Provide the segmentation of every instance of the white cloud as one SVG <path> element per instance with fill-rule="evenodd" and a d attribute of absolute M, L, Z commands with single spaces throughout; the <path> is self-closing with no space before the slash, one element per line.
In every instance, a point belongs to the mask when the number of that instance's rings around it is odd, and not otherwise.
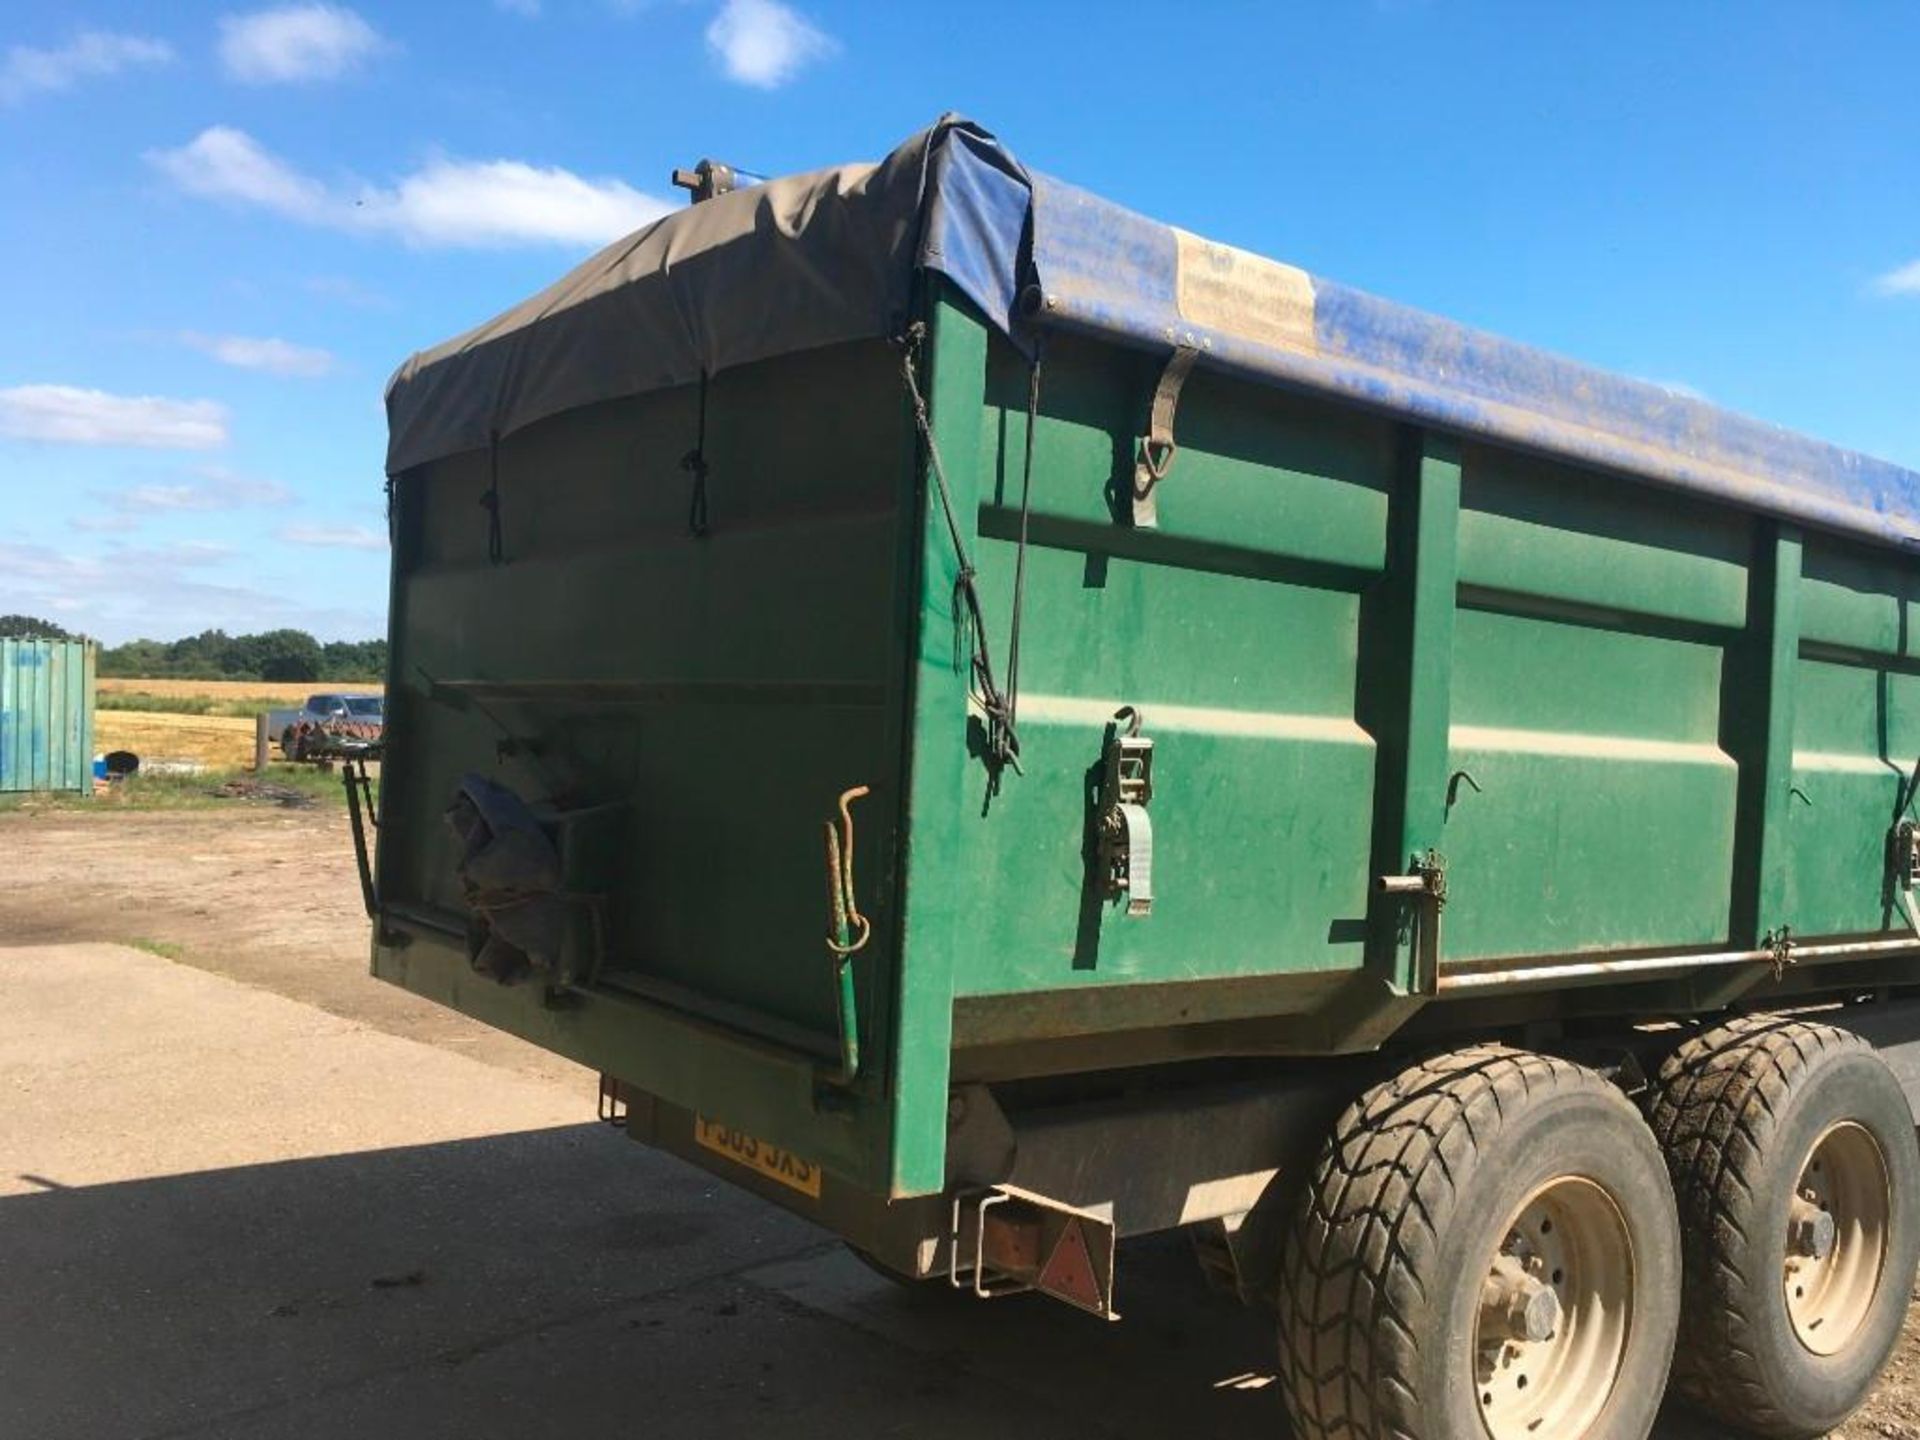
<path fill-rule="evenodd" d="M 335 357 L 325 349 L 303 346 L 279 339 L 181 332 L 181 341 L 226 365 L 288 377 L 317 378 L 331 373 L 335 367 Z"/>
<path fill-rule="evenodd" d="M 495 246 L 545 242 L 592 245 L 608 242 L 660 217 L 674 207 L 614 179 L 588 180 L 561 168 L 540 168 L 516 161 L 461 162 L 441 159 L 402 179 L 394 189 L 368 192 L 359 207 L 368 227 L 393 232 L 415 246 Z"/>
<path fill-rule="evenodd" d="M 196 196 L 256 207 L 298 222 L 355 232 L 390 235 L 421 248 L 456 246 L 482 248 L 548 243 L 585 247 L 606 243 L 668 213 L 674 206 L 613 178 L 589 180 L 559 167 L 539 167 L 513 160 L 467 161 L 437 158 L 388 186 L 333 187 L 294 168 L 241 131 L 214 126 L 180 149 L 150 153 L 149 160 L 181 189 Z"/>
<path fill-rule="evenodd" d="M 219 403 L 202 400 L 180 400 L 150 396 L 124 396 L 66 385 L 38 384 L 0 389 L 0 437 L 80 445 L 209 450 L 227 441 L 227 411 Z"/>
<path fill-rule="evenodd" d="M 385 632 L 374 586 L 366 588 L 370 606 L 322 603 L 308 587 L 282 586 L 267 590 L 205 579 L 207 568 L 232 555 L 201 543 L 134 547 L 110 545 L 103 554 L 83 554 L 75 546 L 54 547 L 0 540 L 0 610 L 58 616 L 111 644 L 139 635 L 171 637 L 215 627 L 242 634 L 287 625 L 309 630 L 323 638 L 359 638 Z"/>
<path fill-rule="evenodd" d="M 341 203 L 318 181 L 297 172 L 242 131 L 218 125 L 207 129 L 181 149 L 149 153 L 148 159 L 181 190 L 203 198 L 238 201 L 307 223 L 348 224 L 348 217 L 333 213 Z"/>
<path fill-rule="evenodd" d="M 541 0 L 494 0 L 495 6 L 498 10 L 528 18 L 538 18 L 542 9 Z"/>
<path fill-rule="evenodd" d="M 1875 294 L 1892 297 L 1920 295 L 1920 260 L 1915 260 L 1881 276 L 1872 284 Z"/>
<path fill-rule="evenodd" d="M 386 48 L 387 42 L 357 13 L 339 5 L 319 3 L 288 5 L 246 14 L 225 16 L 220 22 L 219 54 L 230 77 L 248 84 L 294 83 L 333 79 L 347 74 Z"/>
<path fill-rule="evenodd" d="M 84 78 L 107 77 L 135 67 L 156 67 L 173 61 L 174 51 L 166 42 L 153 38 L 100 31 L 83 31 L 61 48 L 46 50 L 23 46 L 11 46 L 0 60 L 0 104 L 17 104 L 35 95 L 65 91 Z"/>
<path fill-rule="evenodd" d="M 114 511 L 123 514 L 140 514 L 219 511 L 249 506 L 275 506 L 290 502 L 293 493 L 280 482 L 248 476 L 220 466 L 202 466 L 190 472 L 194 479 L 176 483 L 146 483 L 107 493 L 102 497 Z"/>
<path fill-rule="evenodd" d="M 278 538 L 286 542 L 305 546 L 365 550 L 384 550 L 388 548 L 388 538 L 385 533 L 367 526 L 328 526 L 300 524 L 286 526 L 277 531 Z"/>
<path fill-rule="evenodd" d="M 706 41 L 731 79 L 752 86 L 771 90 L 787 82 L 809 63 L 836 54 L 839 44 L 794 10 L 776 0 L 727 0 L 707 28 Z"/>

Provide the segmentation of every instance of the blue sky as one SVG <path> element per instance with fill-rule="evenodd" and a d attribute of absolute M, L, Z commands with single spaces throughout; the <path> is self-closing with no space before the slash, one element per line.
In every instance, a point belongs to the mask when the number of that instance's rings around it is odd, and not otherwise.
<path fill-rule="evenodd" d="M 971 113 L 1031 164 L 1168 221 L 1412 303 L 1920 468 L 1920 110 L 1910 95 L 1920 7 L 1905 3 L 1568 5 L 1422 0 L 1249 4 L 885 4 L 830 0 L 467 0 L 404 4 L 7 3 L 0 16 L 0 612 L 37 612 L 112 640 L 297 623 L 331 639 L 384 631 L 383 382 L 400 359 L 517 301 L 611 237 L 677 203 L 667 172 L 709 153 L 769 174 L 876 156 L 947 108 Z"/>

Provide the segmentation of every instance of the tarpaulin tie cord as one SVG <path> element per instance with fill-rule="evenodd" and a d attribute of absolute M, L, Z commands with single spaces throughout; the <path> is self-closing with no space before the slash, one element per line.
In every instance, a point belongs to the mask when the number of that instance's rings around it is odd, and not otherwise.
<path fill-rule="evenodd" d="M 1020 521 L 1010 626 L 1007 685 L 1006 726 L 1015 756 L 1019 747 L 1014 732 L 1017 721 L 1024 585 L 1029 539 L 1031 484 L 1040 393 L 1043 338 L 1036 337 L 1033 359 L 1030 363 L 1023 464 Z"/>
<path fill-rule="evenodd" d="M 703 366 L 699 380 L 696 445 L 680 460 L 681 468 L 693 477 L 688 516 L 688 532 L 695 537 L 704 538 L 709 532 L 709 520 L 707 486 L 709 467 L 704 452 L 706 430 L 709 375 Z"/>
<path fill-rule="evenodd" d="M 995 680 L 987 631 L 979 599 L 975 573 L 956 514 L 950 488 L 916 372 L 916 361 L 927 334 L 924 321 L 913 322 L 897 342 L 902 356 L 902 373 L 920 438 L 925 445 L 957 565 L 953 594 L 955 621 L 955 660 L 959 664 L 961 644 L 967 644 L 971 696 L 985 717 L 989 794 L 997 792 L 1003 770 L 1009 768 L 1020 774 L 1019 745 L 1009 701 Z"/>
<path fill-rule="evenodd" d="M 488 531 L 488 554 L 490 563 L 498 565 L 504 562 L 504 549 L 501 516 L 499 482 L 499 431 L 489 433 L 489 489 L 481 498 L 480 504 L 489 512 Z"/>

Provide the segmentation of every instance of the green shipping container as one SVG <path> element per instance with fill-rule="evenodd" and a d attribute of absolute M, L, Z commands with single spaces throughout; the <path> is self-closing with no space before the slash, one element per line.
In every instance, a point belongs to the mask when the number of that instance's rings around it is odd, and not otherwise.
<path fill-rule="evenodd" d="M 1910 812 L 1920 737 L 1919 476 L 1441 321 L 1150 221 L 1027 170 L 988 134 L 948 119 L 884 160 L 719 193 L 614 245 L 526 304 L 407 363 L 391 386 L 392 660 L 373 896 L 377 974 L 598 1069 L 633 1132 L 817 1218 L 896 1271 L 982 1290 L 1023 1283 L 1110 1314 L 1114 1236 L 1208 1225 L 1245 1291 L 1282 1286 L 1292 1325 L 1283 1387 L 1301 1435 L 1410 1433 L 1327 1395 L 1318 1336 L 1360 1326 L 1317 1280 L 1368 1249 L 1298 1197 L 1376 1142 L 1408 1096 L 1446 1096 L 1488 1146 L 1476 1097 L 1574 1091 L 1563 1125 L 1632 1126 L 1594 1152 L 1660 1155 L 1623 1093 L 1675 1095 L 1672 1067 L 1774 1044 L 1720 1019 L 1839 1005 L 1808 1032 L 1903 1042 L 1916 966 Z M 1461 1390 L 1493 1437 L 1634 1433 L 1619 1406 L 1657 1403 L 1674 1340 L 1686 1182 L 1599 1177 L 1610 1203 L 1586 1209 L 1564 1166 L 1494 1205 L 1517 1217 L 1477 1270 L 1463 1375 L 1501 1344 L 1599 1346 L 1605 1385 Z M 1870 1384 L 1887 1308 L 1913 1272 L 1912 1135 L 1877 1144 L 1884 1187 L 1869 1299 L 1846 1340 Z M 1546 1285 L 1535 1212 L 1603 1237 L 1550 1268 L 1640 1307 L 1617 1335 Z M 1383 1394 L 1393 1357 L 1366 1350 Z M 1429 1416 L 1454 1413 L 1407 1379 Z"/>
<path fill-rule="evenodd" d="M 75 791 L 85 793 L 91 791 L 95 692 L 95 650 L 90 641 L 0 638 L 0 793 Z"/>

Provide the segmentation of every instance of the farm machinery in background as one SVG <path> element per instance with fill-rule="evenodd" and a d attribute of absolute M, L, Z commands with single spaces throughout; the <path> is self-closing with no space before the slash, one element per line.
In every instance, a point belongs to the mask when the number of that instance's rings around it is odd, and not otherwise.
<path fill-rule="evenodd" d="M 311 694 L 300 708 L 268 712 L 268 734 L 276 736 L 284 758 L 295 762 L 378 759 L 384 735 L 383 697 L 379 694 L 330 692 Z"/>

